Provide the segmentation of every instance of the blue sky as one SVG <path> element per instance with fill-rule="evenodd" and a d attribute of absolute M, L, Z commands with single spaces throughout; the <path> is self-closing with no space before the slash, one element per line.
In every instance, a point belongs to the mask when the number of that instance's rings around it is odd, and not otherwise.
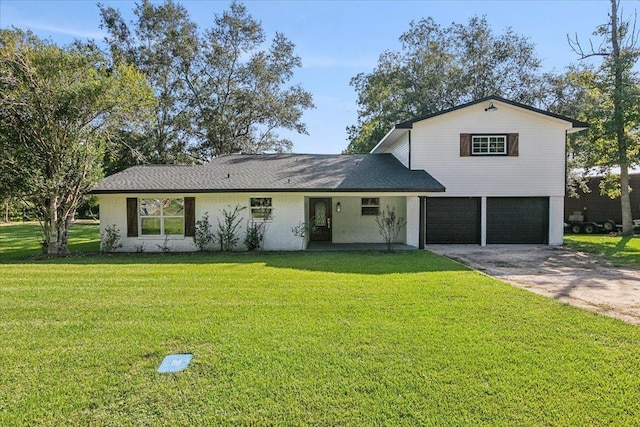
<path fill-rule="evenodd" d="M 607 20 L 609 1 L 504 1 L 258 1 L 244 1 L 253 18 L 259 19 L 270 38 L 278 30 L 296 45 L 296 52 L 302 59 L 303 67 L 296 72 L 295 80 L 313 94 L 316 108 L 305 113 L 303 121 L 307 124 L 309 135 L 282 133 L 292 139 L 296 153 L 340 153 L 348 145 L 345 128 L 357 121 L 356 95 L 348 81 L 359 72 L 367 73 L 373 70 L 380 54 L 386 50 L 399 48 L 398 37 L 408 29 L 411 21 L 431 16 L 444 27 L 454 22 L 466 24 L 473 15 L 485 15 L 495 32 L 499 33 L 509 26 L 533 42 L 546 70 L 563 70 L 565 66 L 578 60 L 566 42 L 567 34 L 578 34 L 585 43 L 596 27 Z M 31 30 L 37 35 L 62 45 L 71 42 L 74 38 L 102 40 L 104 33 L 99 27 L 100 19 L 95 0 L 54 1 L 24 0 L 0 0 L 0 28 L 14 27 Z M 214 15 L 228 8 L 229 1 L 185 0 L 179 2 L 189 10 L 193 19 L 203 28 L 210 27 Z M 135 2 L 102 0 L 103 4 L 119 9 L 125 17 L 131 17 Z M 627 17 L 639 5 L 638 1 L 622 1 L 622 7 Z"/>

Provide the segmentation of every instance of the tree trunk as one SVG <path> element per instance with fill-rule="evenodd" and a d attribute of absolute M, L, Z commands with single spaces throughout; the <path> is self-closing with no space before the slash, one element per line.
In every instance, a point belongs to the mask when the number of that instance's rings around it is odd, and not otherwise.
<path fill-rule="evenodd" d="M 633 236 L 634 231 L 632 213 L 629 190 L 629 180 L 628 167 L 624 165 L 621 168 L 620 176 L 621 190 L 621 198 L 622 220 L 622 227 L 623 225 L 622 234 L 624 236 Z"/>
<path fill-rule="evenodd" d="M 614 113 L 614 121 L 616 132 L 616 139 L 618 151 L 618 159 L 621 170 L 620 177 L 621 190 L 622 230 L 623 236 L 633 236 L 633 231 L 632 213 L 629 192 L 629 181 L 628 170 L 629 162 L 627 150 L 627 139 L 625 133 L 625 118 L 623 106 L 623 70 L 624 66 L 619 45 L 619 37 L 617 5 L 617 0 L 611 0 L 611 24 L 612 62 L 614 78 L 614 91 L 613 95 Z"/>
<path fill-rule="evenodd" d="M 52 197 L 48 201 L 44 218 L 42 218 L 44 237 L 44 243 L 43 248 L 46 254 L 55 256 L 64 255 L 68 252 L 67 247 L 69 222 L 69 218 L 63 218 L 60 212 L 60 208 L 57 197 Z"/>

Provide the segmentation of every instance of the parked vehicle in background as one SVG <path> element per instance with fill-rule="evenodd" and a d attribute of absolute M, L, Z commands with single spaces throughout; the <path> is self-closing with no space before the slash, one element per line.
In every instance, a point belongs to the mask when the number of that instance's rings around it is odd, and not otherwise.
<path fill-rule="evenodd" d="M 578 191 L 579 198 L 565 197 L 565 228 L 568 232 L 592 234 L 602 232 L 615 232 L 622 229 L 620 198 L 612 199 L 600 193 L 600 183 L 603 177 L 592 177 L 588 184 L 589 192 Z M 630 195 L 632 208 L 632 215 L 636 232 L 640 232 L 640 174 L 631 174 L 630 179 L 630 187 L 636 191 L 631 191 Z"/>

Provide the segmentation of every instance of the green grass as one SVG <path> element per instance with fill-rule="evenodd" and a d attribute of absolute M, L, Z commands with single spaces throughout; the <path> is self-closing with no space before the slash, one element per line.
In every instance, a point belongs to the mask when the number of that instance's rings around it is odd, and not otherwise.
<path fill-rule="evenodd" d="M 4 262 L 24 259 L 28 257 L 38 256 L 42 254 L 40 243 L 43 239 L 41 230 L 38 223 L 34 222 L 20 223 L 0 224 L 0 262 Z M 80 220 L 72 224 L 70 233 L 69 250 L 72 254 L 76 253 L 99 252 L 100 240 L 97 221 L 84 220 Z"/>
<path fill-rule="evenodd" d="M 604 258 L 612 262 L 617 265 L 623 265 L 640 267 L 640 237 L 614 237 L 607 235 L 575 235 L 566 235 L 564 239 L 566 245 L 573 249 L 591 253 Z"/>
<path fill-rule="evenodd" d="M 29 253 L 32 249 L 4 246 L 30 226 L 1 226 L 0 281 L 0 425 L 315 425 L 392 426 L 415 425 L 635 425 L 640 415 L 640 329 L 617 320 L 573 308 L 502 283 L 425 251 L 393 254 L 342 252 L 313 253 L 89 255 L 57 259 L 22 259 L 7 252 Z M 176 352 L 193 352 L 192 364 L 180 374 L 160 374 L 155 372 L 165 355 Z M 94 225 L 93 238 L 84 227 L 71 230 L 93 244 L 98 237 Z"/>

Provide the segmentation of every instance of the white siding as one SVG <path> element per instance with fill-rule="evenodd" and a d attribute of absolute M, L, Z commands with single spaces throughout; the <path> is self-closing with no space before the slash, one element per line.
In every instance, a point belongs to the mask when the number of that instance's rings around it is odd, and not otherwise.
<path fill-rule="evenodd" d="M 390 153 L 400 161 L 405 167 L 409 168 L 409 131 L 407 133 L 384 152 Z"/>
<path fill-rule="evenodd" d="M 565 181 L 565 131 L 570 125 L 566 122 L 494 101 L 498 111 L 484 111 L 485 104 L 475 105 L 415 123 L 411 135 L 411 169 L 424 169 L 446 187 L 446 193 L 431 195 L 435 197 L 474 196 L 563 196 Z M 519 157 L 500 156 L 478 156 L 460 157 L 459 133 L 519 133 Z"/>

